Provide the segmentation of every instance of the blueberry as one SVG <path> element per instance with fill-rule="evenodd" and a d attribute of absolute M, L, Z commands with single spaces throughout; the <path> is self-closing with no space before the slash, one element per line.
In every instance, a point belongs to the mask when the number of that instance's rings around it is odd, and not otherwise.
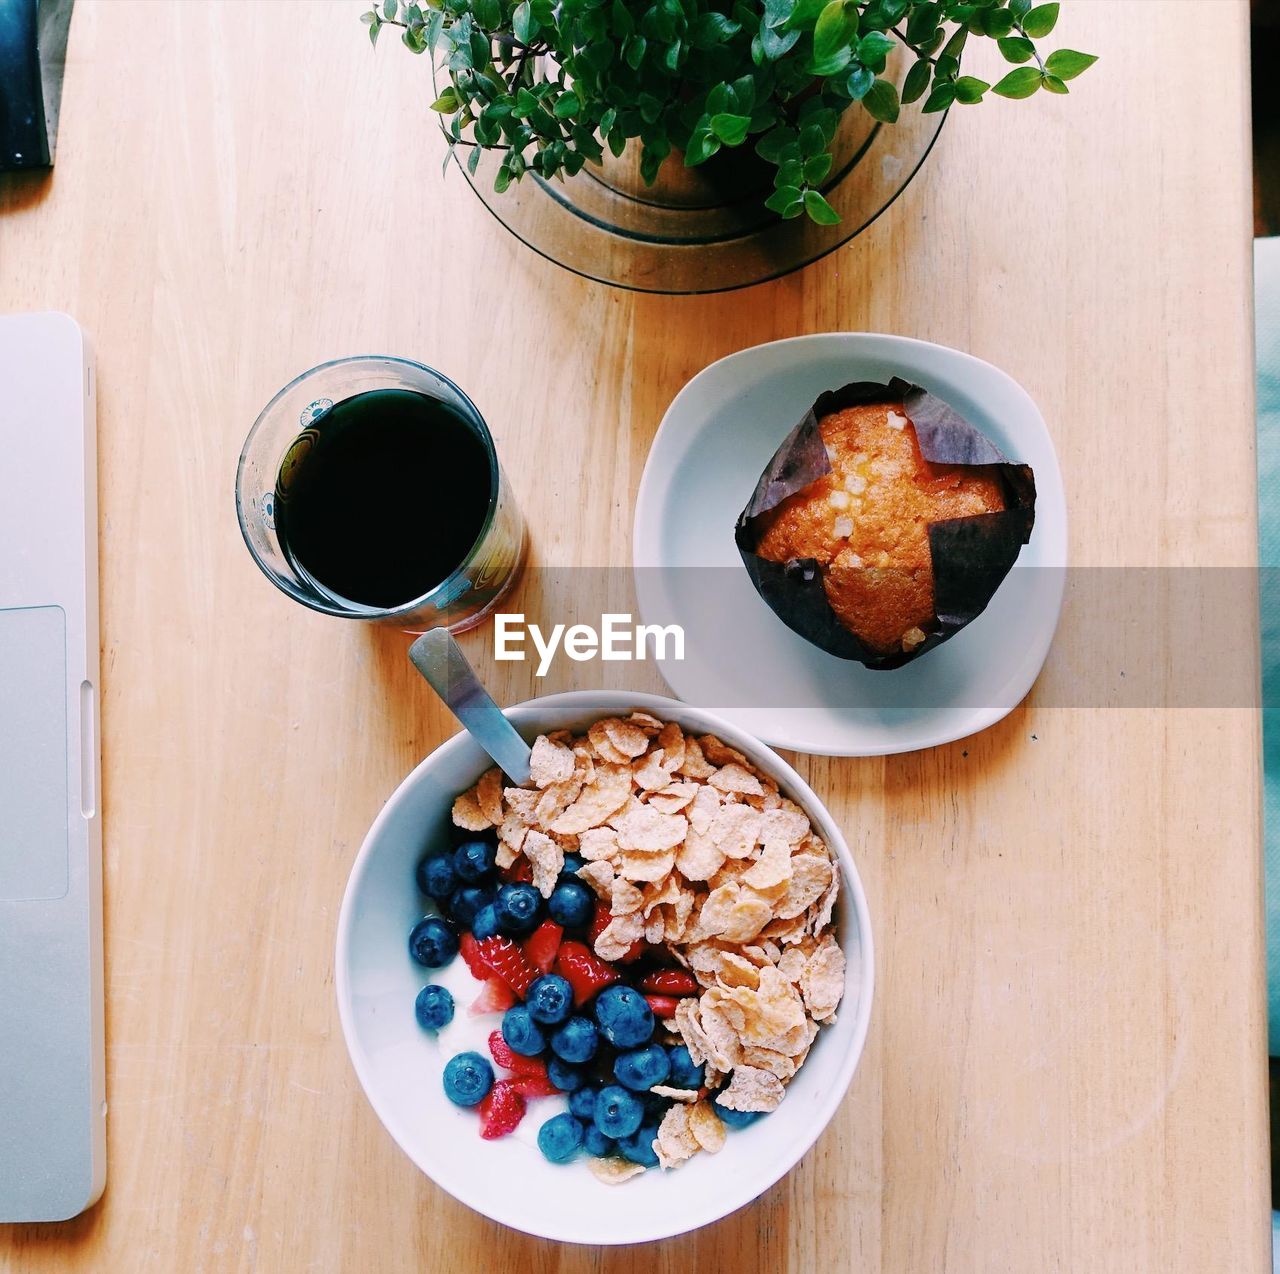
<path fill-rule="evenodd" d="M 544 1122 L 537 1133 L 538 1148 L 549 1161 L 562 1164 L 573 1158 L 582 1147 L 584 1136 L 583 1125 L 569 1113 L 561 1113 Z"/>
<path fill-rule="evenodd" d="M 593 1157 L 607 1157 L 613 1155 L 616 1150 L 616 1143 L 614 1139 L 605 1135 L 593 1124 L 588 1124 L 584 1134 L 583 1149 Z"/>
<path fill-rule="evenodd" d="M 654 1015 L 641 993 L 628 986 L 612 985 L 601 991 L 594 1002 L 594 1013 L 601 1032 L 609 1042 L 620 1048 L 633 1048 L 648 1042 L 654 1030 Z"/>
<path fill-rule="evenodd" d="M 526 1004 L 533 1019 L 542 1025 L 556 1025 L 563 1022 L 569 1017 L 573 1007 L 573 991 L 567 980 L 558 974 L 549 973 L 538 977 L 531 985 L 526 996 Z"/>
<path fill-rule="evenodd" d="M 458 934 L 454 928 L 439 918 L 434 916 L 425 918 L 415 925 L 409 936 L 409 951 L 412 958 L 421 965 L 431 968 L 439 968 L 449 963 L 457 953 L 459 948 Z"/>
<path fill-rule="evenodd" d="M 566 1023 L 553 1033 L 551 1040 L 552 1051 L 566 1062 L 578 1064 L 587 1062 L 595 1055 L 598 1044 L 598 1035 L 595 1025 L 589 1020 L 583 1017 L 571 1017 Z"/>
<path fill-rule="evenodd" d="M 547 1062 L 547 1073 L 552 1084 L 563 1093 L 575 1093 L 582 1090 L 586 1080 L 581 1068 L 568 1063 L 553 1055 Z"/>
<path fill-rule="evenodd" d="M 596 1090 L 585 1086 L 580 1086 L 569 1092 L 568 1103 L 570 1112 L 577 1118 L 589 1124 L 593 1123 L 595 1113 L 596 1095 Z M 555 1059 L 548 1065 L 548 1072 L 552 1075 Z"/>
<path fill-rule="evenodd" d="M 496 907 L 492 902 L 487 902 L 477 910 L 471 922 L 471 931 L 474 938 L 479 942 L 498 933 L 498 925 Z"/>
<path fill-rule="evenodd" d="M 643 1105 L 635 1094 L 617 1085 L 608 1085 L 597 1092 L 594 1119 L 595 1125 L 604 1135 L 617 1139 L 633 1134 L 640 1126 L 644 1113 Z"/>
<path fill-rule="evenodd" d="M 514 937 L 530 934 L 537 925 L 542 902 L 540 894 L 532 885 L 518 882 L 502 885 L 498 892 L 495 905 L 500 929 L 504 933 Z"/>
<path fill-rule="evenodd" d="M 417 867 L 416 876 L 419 890 L 426 895 L 438 901 L 448 898 L 457 887 L 458 883 L 449 854 L 424 858 Z"/>
<path fill-rule="evenodd" d="M 455 892 L 449 902 L 448 907 L 450 918 L 463 928 L 471 928 L 478 911 L 487 903 L 493 901 L 493 891 L 476 885 L 464 885 Z"/>
<path fill-rule="evenodd" d="M 562 879 L 556 886 L 547 904 L 548 912 L 552 920 L 566 929 L 581 929 L 589 923 L 593 914 L 594 896 L 584 884 L 575 880 Z"/>
<path fill-rule="evenodd" d="M 524 1056 L 535 1056 L 543 1052 L 546 1046 L 545 1036 L 525 1007 L 516 1006 L 507 1010 L 502 1020 L 501 1031 L 503 1038 L 513 1051 Z"/>
<path fill-rule="evenodd" d="M 625 1158 L 646 1167 L 657 1166 L 658 1160 L 652 1144 L 658 1133 L 658 1124 L 648 1123 L 643 1125 L 630 1135 L 618 1139 L 618 1149 Z"/>
<path fill-rule="evenodd" d="M 734 1110 L 724 1106 L 717 1100 L 714 1104 L 716 1113 L 726 1127 L 733 1129 L 742 1128 L 756 1121 L 763 1112 L 750 1112 Z"/>
<path fill-rule="evenodd" d="M 444 1068 L 443 1079 L 444 1092 L 450 1101 L 459 1106 L 474 1106 L 484 1098 L 493 1084 L 493 1071 L 489 1061 L 477 1052 L 470 1051 L 461 1053 L 451 1058 Z"/>
<path fill-rule="evenodd" d="M 581 855 L 574 853 L 565 853 L 563 865 L 559 875 L 562 882 L 568 879 L 574 879 L 576 884 L 576 873 L 586 865 L 586 861 Z"/>
<path fill-rule="evenodd" d="M 635 1091 L 646 1092 L 655 1085 L 666 1083 L 671 1066 L 665 1048 L 656 1042 L 640 1049 L 619 1054 L 614 1063 L 614 1074 L 619 1083 Z"/>
<path fill-rule="evenodd" d="M 457 847 L 452 856 L 453 870 L 460 879 L 469 883 L 476 883 L 485 878 L 494 867 L 496 852 L 496 848 L 492 843 L 482 840 L 468 840 Z"/>
<path fill-rule="evenodd" d="M 690 1090 L 695 1090 L 701 1087 L 705 1080 L 705 1066 L 695 1065 L 687 1047 L 683 1045 L 676 1045 L 668 1050 L 670 1070 L 668 1083 L 673 1087 Z"/>
<path fill-rule="evenodd" d="M 437 1031 L 448 1025 L 453 1019 L 455 1008 L 453 996 L 445 987 L 437 984 L 429 983 L 420 990 L 415 1000 L 415 1013 L 418 1023 L 426 1030 Z"/>

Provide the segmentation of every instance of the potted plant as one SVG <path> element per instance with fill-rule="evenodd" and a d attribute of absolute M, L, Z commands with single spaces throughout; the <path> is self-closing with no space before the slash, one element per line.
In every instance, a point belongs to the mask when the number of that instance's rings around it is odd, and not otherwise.
<path fill-rule="evenodd" d="M 1097 59 L 1065 47 L 1043 55 L 1035 43 L 1052 33 L 1060 5 L 1027 0 L 562 0 L 389 0 L 361 15 L 375 44 L 386 27 L 398 28 L 406 48 L 430 58 L 447 80 L 431 105 L 443 118 L 452 158 L 460 156 L 474 175 L 484 150 L 500 153 L 493 186 L 500 192 L 529 172 L 562 179 L 638 145 L 640 177 L 652 184 L 669 158 L 693 169 L 722 153 L 749 146 L 772 171 L 773 190 L 764 203 L 782 218 L 807 217 L 824 226 L 840 219 L 822 191 L 833 164 L 833 144 L 842 115 L 855 106 L 886 125 L 895 123 L 903 106 L 920 100 L 925 113 L 980 102 L 988 92 L 1011 98 L 1068 91 L 1067 83 Z M 961 72 L 962 52 L 973 38 L 994 39 L 1011 69 L 993 84 Z M 885 73 L 891 56 L 910 61 L 900 88 Z"/>

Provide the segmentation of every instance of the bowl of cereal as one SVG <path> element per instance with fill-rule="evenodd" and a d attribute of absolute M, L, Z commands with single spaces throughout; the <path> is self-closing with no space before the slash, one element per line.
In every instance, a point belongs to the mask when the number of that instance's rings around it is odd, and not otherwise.
<path fill-rule="evenodd" d="M 454 1197 L 494 1220 L 539 1237 L 600 1245 L 654 1240 L 690 1230 L 736 1211 L 779 1180 L 818 1139 L 852 1082 L 867 1034 L 873 987 L 872 942 L 865 896 L 842 833 L 805 781 L 769 747 L 709 713 L 654 695 L 585 691 L 531 699 L 506 714 L 533 747 L 532 779 L 523 787 L 512 786 L 464 731 L 435 750 L 398 786 L 372 826 L 353 867 L 339 918 L 335 984 L 344 1034 L 359 1081 L 382 1123 L 418 1167 Z"/>

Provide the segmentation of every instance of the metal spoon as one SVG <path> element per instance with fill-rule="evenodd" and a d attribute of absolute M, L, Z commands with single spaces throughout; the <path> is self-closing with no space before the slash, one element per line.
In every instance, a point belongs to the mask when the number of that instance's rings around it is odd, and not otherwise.
<path fill-rule="evenodd" d="M 522 785 L 530 779 L 531 748 L 511 724 L 482 684 L 451 633 L 445 628 L 435 628 L 428 631 L 414 641 L 409 650 L 411 662 L 473 738 L 516 785 Z"/>

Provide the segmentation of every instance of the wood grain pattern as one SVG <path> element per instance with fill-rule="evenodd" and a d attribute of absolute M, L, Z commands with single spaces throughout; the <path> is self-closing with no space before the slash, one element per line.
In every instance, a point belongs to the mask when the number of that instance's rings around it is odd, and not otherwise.
<path fill-rule="evenodd" d="M 543 564 L 619 566 L 628 562 L 632 497 L 661 411 L 687 377 L 730 350 L 795 333 L 836 329 L 898 331 L 965 348 L 1007 369 L 1038 399 L 1056 437 L 1068 486 L 1076 564 L 1250 566 L 1255 559 L 1246 75 L 1247 5 L 1228 0 L 1193 31 L 1175 0 L 1064 5 L 1059 41 L 1104 55 L 1069 96 L 955 111 L 922 177 L 872 230 L 814 268 L 746 293 L 687 299 L 627 295 L 575 279 L 515 243 L 477 204 L 456 173 L 442 184 L 423 65 L 392 46 L 371 57 L 354 4 L 79 1 L 73 26 L 58 164 L 52 179 L 0 178 L 0 309 L 67 308 L 95 335 L 99 357 L 110 1136 L 108 1195 L 74 1223 L 0 1233 L 0 1269 L 19 1271 L 527 1269 L 564 1271 L 1260 1271 L 1267 1267 L 1267 1197 L 1256 711 L 1065 708 L 1067 674 L 1092 639 L 1090 613 L 1069 605 L 1044 679 L 1025 705 L 983 736 L 916 756 L 800 763 L 848 831 L 869 891 L 880 959 L 876 1012 L 864 1062 L 836 1122 L 798 1169 L 754 1206 L 706 1231 L 650 1249 L 602 1253 L 565 1249 L 503 1231 L 444 1196 L 401 1155 L 362 1098 L 341 1042 L 332 987 L 332 934 L 349 864 L 379 804 L 409 767 L 455 728 L 409 669 L 400 634 L 372 633 L 306 612 L 268 587 L 241 546 L 230 496 L 238 447 L 260 405 L 298 370 L 341 353 L 396 351 L 439 365 L 470 390 L 494 427 Z M 535 690 L 529 665 L 504 664 L 493 683 L 510 700 Z M 1207 66 L 1217 67 L 1212 93 L 1172 91 Z M 1254 641 L 1244 606 L 1227 637 Z M 486 663 L 484 631 L 465 642 Z"/>

